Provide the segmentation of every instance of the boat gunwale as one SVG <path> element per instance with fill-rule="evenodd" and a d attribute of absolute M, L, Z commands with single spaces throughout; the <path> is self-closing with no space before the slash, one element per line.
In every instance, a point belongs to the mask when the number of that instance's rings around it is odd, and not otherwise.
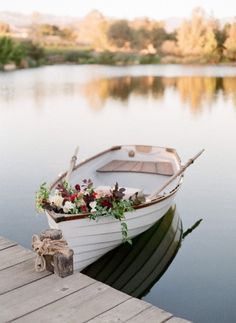
<path fill-rule="evenodd" d="M 73 214 L 57 213 L 53 211 L 47 210 L 46 209 L 46 213 L 57 223 L 74 220 L 84 219 L 90 217 L 88 216 L 93 214 L 91 212 L 80 214 Z M 133 207 L 134 209 L 135 210 L 151 206 L 167 199 L 176 193 L 180 187 L 182 181 L 183 175 L 180 175 L 180 178 L 175 188 L 170 191 L 169 193 L 162 196 L 160 196 L 150 201 L 142 203 Z M 122 147 L 129 146 L 138 146 L 136 145 L 117 145 L 103 151 L 81 162 L 73 168 L 73 171 L 77 170 L 80 167 L 88 162 L 101 156 L 106 154 L 107 153 L 112 151 L 121 149 Z M 179 163 L 180 168 L 181 166 L 181 160 L 177 152 L 174 148 L 161 147 L 157 146 L 151 146 L 145 145 L 145 146 L 159 148 L 164 149 L 168 152 L 170 152 L 174 154 L 177 159 Z M 66 176 L 67 172 L 64 172 L 58 179 L 51 184 L 49 189 L 51 190 Z M 144 145 L 137 145 L 139 146 L 143 146 Z"/>
<path fill-rule="evenodd" d="M 46 210 L 47 214 L 57 223 L 74 220 L 89 218 L 89 215 L 92 215 L 92 213 L 75 214 L 55 213 L 54 211 Z M 166 195 L 153 200 L 149 202 L 140 204 L 133 207 L 134 209 L 135 210 L 151 206 L 152 205 L 156 204 L 163 201 L 167 199 L 173 195 L 177 192 L 181 185 L 180 182 L 173 190 Z"/>

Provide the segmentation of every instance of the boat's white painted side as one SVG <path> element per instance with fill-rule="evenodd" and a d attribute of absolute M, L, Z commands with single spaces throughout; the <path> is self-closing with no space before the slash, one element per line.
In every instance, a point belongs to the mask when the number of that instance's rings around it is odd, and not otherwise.
<path fill-rule="evenodd" d="M 97 221 L 86 218 L 67 221 L 57 223 L 47 214 L 49 224 L 51 228 L 61 229 L 64 237 L 67 241 L 71 249 L 74 249 L 74 268 L 80 271 L 87 266 L 96 260 L 104 254 L 122 243 L 121 226 L 118 220 L 108 217 L 101 218 Z M 162 201 L 144 208 L 141 208 L 131 212 L 126 212 L 126 221 L 128 228 L 129 236 L 131 239 L 148 229 L 165 214 L 174 202 L 175 193 Z"/>

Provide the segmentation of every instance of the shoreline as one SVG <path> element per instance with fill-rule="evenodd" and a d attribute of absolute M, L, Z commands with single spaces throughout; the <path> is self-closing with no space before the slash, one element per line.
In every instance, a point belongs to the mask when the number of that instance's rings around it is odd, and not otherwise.
<path fill-rule="evenodd" d="M 48 63 L 42 64 L 35 66 L 30 66 L 18 67 L 14 64 L 6 64 L 1 70 L 0 68 L 0 73 L 8 73 L 16 71 L 25 70 L 36 69 L 41 67 L 58 66 L 63 66 L 67 65 L 70 66 L 97 65 L 104 66 L 117 67 L 144 66 L 148 66 L 152 65 L 159 66 L 167 66 L 174 65 L 172 66 L 194 67 L 236 67 L 236 62 L 220 63 L 183 63 L 175 62 L 165 63 L 161 62 L 157 63 L 146 63 L 148 64 L 140 63 L 133 63 L 125 64 L 115 63 L 111 64 L 99 63 L 87 63 L 65 62 L 56 62 L 54 63 Z"/>

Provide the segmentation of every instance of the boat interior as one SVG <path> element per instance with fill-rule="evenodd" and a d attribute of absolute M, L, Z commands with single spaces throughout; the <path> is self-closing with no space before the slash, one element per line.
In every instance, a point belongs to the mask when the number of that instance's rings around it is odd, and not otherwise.
<path fill-rule="evenodd" d="M 141 145 L 135 146 L 131 145 L 129 146 L 118 146 L 97 155 L 77 165 L 72 173 L 70 181 L 72 185 L 77 183 L 81 183 L 84 179 L 91 179 L 93 182 L 96 189 L 101 187 L 104 189 L 113 187 L 116 182 L 122 187 L 126 188 L 127 192 L 132 191 L 142 192 L 145 197 L 152 193 L 164 184 L 179 170 L 181 166 L 179 157 L 174 149 Z M 180 175 L 161 193 L 169 192 L 177 186 L 180 180 Z"/>

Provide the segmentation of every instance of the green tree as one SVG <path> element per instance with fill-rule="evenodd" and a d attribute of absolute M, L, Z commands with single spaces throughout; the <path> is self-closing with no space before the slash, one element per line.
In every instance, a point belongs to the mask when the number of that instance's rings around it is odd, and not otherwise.
<path fill-rule="evenodd" d="M 168 35 L 164 28 L 162 27 L 156 27 L 151 30 L 151 42 L 153 45 L 157 50 L 160 49 L 161 46 L 164 41 L 168 39 Z"/>
<path fill-rule="evenodd" d="M 3 66 L 11 61 L 12 51 L 13 53 L 14 44 L 12 39 L 8 37 L 1 37 L 0 40 L 0 67 L 2 68 Z"/>
<path fill-rule="evenodd" d="M 132 31 L 131 44 L 132 48 L 139 50 L 146 48 L 150 43 L 151 42 L 151 38 L 150 31 L 144 28 L 139 28 L 141 29 L 133 29 Z"/>
<path fill-rule="evenodd" d="M 130 43 L 132 40 L 132 30 L 129 26 L 127 21 L 125 20 L 121 20 L 117 21 L 110 26 L 108 30 L 108 39 L 112 45 L 114 45 L 119 48 L 124 47 L 126 43 Z"/>
<path fill-rule="evenodd" d="M 61 31 L 59 27 L 55 25 L 46 24 L 43 24 L 36 26 L 36 34 L 39 36 L 59 36 L 61 35 Z"/>
<path fill-rule="evenodd" d="M 12 52 L 10 56 L 11 60 L 12 61 L 18 66 L 20 66 L 22 61 L 26 56 L 26 52 L 24 47 L 22 43 L 13 43 L 13 45 Z"/>
<path fill-rule="evenodd" d="M 35 43 L 30 40 L 27 40 L 22 43 L 25 52 L 25 56 L 29 57 L 28 58 L 33 60 L 36 64 L 37 65 L 39 65 L 40 61 L 40 60 L 44 59 L 45 55 L 44 50 L 42 47 Z"/>
<path fill-rule="evenodd" d="M 77 36 L 73 29 L 68 27 L 66 28 L 61 29 L 60 34 L 61 37 L 68 41 L 73 41 L 75 40 Z"/>

